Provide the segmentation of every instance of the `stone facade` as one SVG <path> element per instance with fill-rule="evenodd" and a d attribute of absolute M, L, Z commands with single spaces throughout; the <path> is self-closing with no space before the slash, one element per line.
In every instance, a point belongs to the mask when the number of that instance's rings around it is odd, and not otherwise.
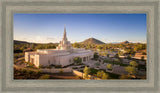
<path fill-rule="evenodd" d="M 45 66 L 53 64 L 54 65 L 61 65 L 62 67 L 73 63 L 73 59 L 76 57 L 78 57 L 82 58 L 82 62 L 87 62 L 93 58 L 94 51 L 93 53 L 91 50 L 87 50 L 82 48 L 75 48 L 71 47 L 71 45 L 69 41 L 67 40 L 66 33 L 66 29 L 64 29 L 64 34 L 62 42 L 61 40 L 57 48 L 55 49 L 37 49 L 37 51 L 31 52 L 25 52 L 25 60 L 26 62 L 30 62 L 34 64 L 37 68 L 38 67 L 41 65 Z"/>

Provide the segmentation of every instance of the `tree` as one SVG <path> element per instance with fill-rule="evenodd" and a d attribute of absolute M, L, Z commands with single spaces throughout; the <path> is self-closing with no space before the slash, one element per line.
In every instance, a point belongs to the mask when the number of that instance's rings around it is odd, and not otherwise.
<path fill-rule="evenodd" d="M 114 56 L 117 58 L 119 58 L 119 55 L 117 54 Z"/>
<path fill-rule="evenodd" d="M 89 69 L 86 65 L 83 71 L 84 73 L 84 78 L 88 79 L 88 76 L 91 71 L 90 72 L 90 67 Z"/>
<path fill-rule="evenodd" d="M 96 47 L 101 50 L 103 48 L 100 44 L 99 46 Z"/>
<path fill-rule="evenodd" d="M 131 57 L 130 55 L 126 57 L 128 58 L 126 59 L 129 59 L 130 61 Z"/>
<path fill-rule="evenodd" d="M 112 70 L 112 64 L 107 64 L 106 68 L 107 66 L 107 69 Z"/>
<path fill-rule="evenodd" d="M 109 54 L 107 54 L 107 57 L 109 57 Z"/>
<path fill-rule="evenodd" d="M 144 56 L 143 57 L 142 55 L 141 60 L 144 61 Z"/>
<path fill-rule="evenodd" d="M 131 66 L 136 67 L 138 66 L 138 63 L 134 61 L 131 61 L 130 64 Z"/>
<path fill-rule="evenodd" d="M 138 47 L 134 47 L 133 51 L 134 49 L 134 51 L 138 51 Z"/>
<path fill-rule="evenodd" d="M 82 62 L 82 58 L 78 57 L 75 57 L 74 59 L 74 63 L 79 64 L 83 63 Z"/>
<path fill-rule="evenodd" d="M 123 52 L 119 51 L 118 52 L 118 56 L 123 56 Z"/>
<path fill-rule="evenodd" d="M 96 61 L 99 57 L 98 53 L 95 52 L 94 55 L 94 59 L 96 59 Z"/>
<path fill-rule="evenodd" d="M 128 72 L 130 73 L 128 74 L 135 75 L 137 73 L 137 69 L 134 67 L 129 66 L 124 69 Z"/>
<path fill-rule="evenodd" d="M 102 74 L 102 79 L 108 79 L 109 75 L 105 73 Z"/>
<path fill-rule="evenodd" d="M 130 77 L 126 75 L 122 74 L 120 77 L 120 79 L 130 79 Z"/>
<path fill-rule="evenodd" d="M 97 77 L 104 79 L 108 79 L 109 75 L 107 74 L 102 70 L 97 72 Z"/>
<path fill-rule="evenodd" d="M 73 45 L 74 48 L 80 48 L 80 44 L 75 42 Z"/>
<path fill-rule="evenodd" d="M 33 49 L 34 51 L 35 45 L 36 44 L 31 43 L 30 45 L 31 49 Z"/>
<path fill-rule="evenodd" d="M 26 77 L 31 78 L 31 77 L 34 72 L 35 71 L 27 70 L 26 75 Z"/>
<path fill-rule="evenodd" d="M 35 73 L 38 75 L 40 75 L 42 72 L 43 71 L 39 70 Z"/>
<path fill-rule="evenodd" d="M 97 77 L 101 77 L 100 78 L 102 77 L 101 71 L 98 71 L 97 73 Z"/>
<path fill-rule="evenodd" d="M 101 71 L 101 75 L 103 75 L 103 73 L 105 73 L 102 69 Z"/>

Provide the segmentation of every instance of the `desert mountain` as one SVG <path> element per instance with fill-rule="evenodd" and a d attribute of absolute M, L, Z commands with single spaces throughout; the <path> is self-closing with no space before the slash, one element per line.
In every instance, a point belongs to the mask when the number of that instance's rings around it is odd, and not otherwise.
<path fill-rule="evenodd" d="M 130 42 L 126 40 L 126 41 L 120 43 L 125 44 L 131 43 Z"/>
<path fill-rule="evenodd" d="M 87 39 L 80 43 L 85 44 L 105 44 L 105 43 L 101 41 L 94 38 L 91 38 Z"/>
<path fill-rule="evenodd" d="M 26 44 L 30 42 L 23 41 L 15 40 L 14 39 L 14 44 L 26 43 Z"/>

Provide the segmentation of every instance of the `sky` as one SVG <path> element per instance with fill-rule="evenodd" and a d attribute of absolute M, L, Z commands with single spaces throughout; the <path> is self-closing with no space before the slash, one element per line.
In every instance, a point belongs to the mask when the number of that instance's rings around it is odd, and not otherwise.
<path fill-rule="evenodd" d="M 18 40 L 31 42 L 38 43 L 57 43 L 62 40 L 63 36 L 64 28 L 65 25 L 68 40 L 72 43 L 77 42 L 81 42 L 89 38 L 95 38 L 102 41 L 106 43 L 118 42 L 122 42 L 126 40 L 134 43 L 138 42 L 142 43 L 146 43 L 147 30 L 146 25 L 146 14 L 14 14 L 14 24 L 13 22 L 14 28 L 14 40 Z"/>

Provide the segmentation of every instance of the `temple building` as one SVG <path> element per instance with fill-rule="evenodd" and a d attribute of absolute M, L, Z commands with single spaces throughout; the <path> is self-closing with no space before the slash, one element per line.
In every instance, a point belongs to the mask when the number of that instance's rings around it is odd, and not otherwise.
<path fill-rule="evenodd" d="M 62 67 L 65 66 L 69 65 L 73 63 L 73 59 L 76 57 L 78 57 L 82 58 L 82 62 L 86 62 L 90 61 L 93 56 L 94 52 L 90 50 L 87 50 L 83 48 L 74 48 L 72 47 L 70 42 L 67 39 L 66 32 L 66 28 L 64 28 L 64 33 L 62 41 L 60 41 L 59 45 L 55 48 L 57 49 L 37 49 L 37 51 L 29 52 L 25 52 L 25 60 L 26 62 L 30 62 L 34 64 L 37 67 L 41 66 L 39 65 L 45 66 L 52 65 L 50 64 L 57 65 L 61 65 Z"/>

